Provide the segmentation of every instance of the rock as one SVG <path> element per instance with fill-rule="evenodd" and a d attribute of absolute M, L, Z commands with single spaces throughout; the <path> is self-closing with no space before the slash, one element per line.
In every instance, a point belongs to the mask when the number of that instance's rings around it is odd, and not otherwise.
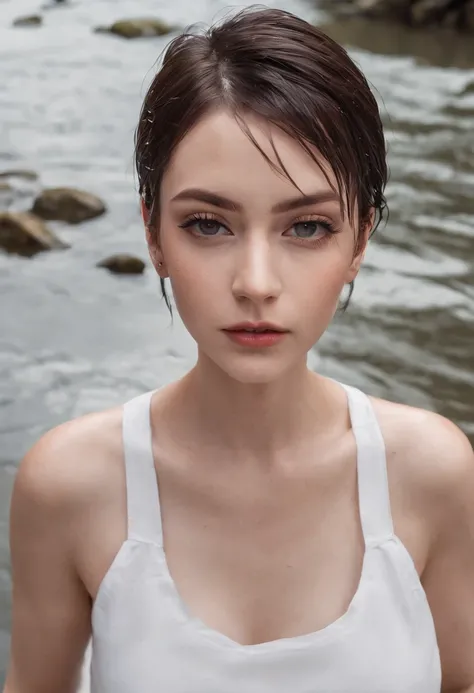
<path fill-rule="evenodd" d="M 42 25 L 43 19 L 41 15 L 28 15 L 30 16 L 25 16 L 17 18 L 13 23 L 13 26 L 20 27 L 30 27 Z"/>
<path fill-rule="evenodd" d="M 358 10 L 353 0 L 319 0 L 318 7 L 328 12 L 333 12 L 338 15 L 347 16 L 351 17 L 357 14 Z"/>
<path fill-rule="evenodd" d="M 392 17 L 401 18 L 406 11 L 408 3 L 406 1 L 396 0 L 356 0 L 356 6 L 360 13 L 375 18 L 383 18 Z"/>
<path fill-rule="evenodd" d="M 455 29 L 460 28 L 461 18 L 461 14 L 458 10 L 453 10 L 446 13 L 441 22 L 443 27 L 450 29 Z"/>
<path fill-rule="evenodd" d="M 413 3 L 411 8 L 410 15 L 411 23 L 416 26 L 424 26 L 433 23 L 438 23 L 442 21 L 447 14 L 451 14 L 450 9 L 453 0 L 418 0 L 418 2 Z"/>
<path fill-rule="evenodd" d="M 161 36 L 168 34 L 175 29 L 162 20 L 149 18 L 151 19 L 138 19 L 120 20 L 108 27 L 98 27 L 95 29 L 96 33 L 110 33 L 128 39 Z"/>
<path fill-rule="evenodd" d="M 42 220 L 26 212 L 0 212 L 0 248 L 8 252 L 28 257 L 32 256 L 39 252 L 55 249 L 63 249 L 69 247 L 53 234 L 47 227 Z"/>
<path fill-rule="evenodd" d="M 464 9 L 462 20 L 463 18 L 462 25 L 461 29 L 468 31 L 474 31 L 474 0 L 469 1 Z"/>
<path fill-rule="evenodd" d="M 145 270 L 146 266 L 142 259 L 126 254 L 118 254 L 107 258 L 98 263 L 96 267 L 106 268 L 111 272 L 117 274 L 124 274 L 133 275 L 142 274 Z"/>
<path fill-rule="evenodd" d="M 54 188 L 43 190 L 35 200 L 32 210 L 32 213 L 44 219 L 64 221 L 71 224 L 77 224 L 100 216 L 106 212 L 106 207 L 101 199 L 89 193 L 73 188 L 64 188 Z"/>
<path fill-rule="evenodd" d="M 394 19 L 400 22 L 417 27 L 442 26 L 452 29 L 469 30 L 474 30 L 474 0 L 319 0 L 323 8 L 340 17 L 349 16 L 362 16 L 384 20 Z"/>
<path fill-rule="evenodd" d="M 38 180 L 39 176 L 35 171 L 30 170 L 14 169 L 9 170 L 0 171 L 0 179 L 9 178 L 20 178 L 25 180 L 34 181 Z"/>

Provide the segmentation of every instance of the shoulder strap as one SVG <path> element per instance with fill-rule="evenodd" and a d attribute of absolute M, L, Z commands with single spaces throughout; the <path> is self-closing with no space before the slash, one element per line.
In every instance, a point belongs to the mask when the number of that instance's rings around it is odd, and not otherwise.
<path fill-rule="evenodd" d="M 358 389 L 347 386 L 343 386 L 347 390 L 351 423 L 357 446 L 357 467 L 359 504 L 362 528 L 366 546 L 371 546 L 379 544 L 393 535 L 393 524 L 391 512 L 387 471 L 385 446 L 381 430 L 369 397 Z"/>
<path fill-rule="evenodd" d="M 128 525 L 128 538 L 151 542 L 162 546 L 162 529 L 157 476 L 154 463 L 152 445 L 152 437 L 150 417 L 150 406 L 153 392 L 147 392 L 127 402 L 123 408 L 123 443 L 126 480 Z"/>

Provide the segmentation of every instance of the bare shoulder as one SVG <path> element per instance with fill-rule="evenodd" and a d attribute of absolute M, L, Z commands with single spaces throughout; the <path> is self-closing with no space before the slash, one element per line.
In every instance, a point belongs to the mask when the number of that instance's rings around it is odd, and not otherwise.
<path fill-rule="evenodd" d="M 444 518 L 468 496 L 474 505 L 474 452 L 467 437 L 458 426 L 442 416 L 432 412 L 379 399 L 373 398 L 372 402 L 382 431 L 386 447 L 389 472 L 403 486 L 404 490 L 416 496 L 418 500 L 426 502 L 426 508 L 437 513 L 440 518 Z"/>
<path fill-rule="evenodd" d="M 430 411 L 375 398 L 371 398 L 383 434 L 388 455 L 392 457 L 401 457 L 413 462 L 418 461 L 417 468 L 420 473 L 429 471 L 431 477 L 441 476 L 444 481 L 455 480 L 459 475 L 474 473 L 474 453 L 468 438 L 459 427 L 445 417 Z"/>
<path fill-rule="evenodd" d="M 12 643 L 7 690 L 38 690 L 59 691 L 74 690 L 83 654 L 90 635 L 91 581 L 89 576 L 104 570 L 96 561 L 107 561 L 117 542 L 103 542 L 104 530 L 119 513 L 112 514 L 111 507 L 117 506 L 118 490 L 123 485 L 121 469 L 121 408 L 79 418 L 49 431 L 31 448 L 20 464 L 14 485 L 10 516 L 10 545 L 13 583 L 12 600 Z M 88 573 L 83 566 L 91 566 Z"/>
<path fill-rule="evenodd" d="M 422 582 L 435 624 L 443 674 L 443 691 L 471 690 L 474 683 L 474 550 L 474 452 L 468 439 L 460 429 L 450 421 L 434 413 L 378 400 L 372 400 L 385 439 L 389 472 L 400 483 L 396 493 L 404 519 L 414 507 L 418 521 L 429 525 L 427 553 L 422 574 Z"/>
<path fill-rule="evenodd" d="M 20 463 L 14 486 L 12 505 L 24 501 L 42 505 L 46 509 L 75 508 L 81 501 L 93 499 L 103 487 L 107 488 L 106 479 L 110 481 L 115 472 L 120 474 L 120 463 L 122 458 L 121 437 L 122 406 L 104 411 L 87 415 L 67 422 L 45 433 L 28 452 Z"/>

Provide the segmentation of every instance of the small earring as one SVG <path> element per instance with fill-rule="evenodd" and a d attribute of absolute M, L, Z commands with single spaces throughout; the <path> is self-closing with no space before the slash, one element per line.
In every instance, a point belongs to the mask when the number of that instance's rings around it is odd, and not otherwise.
<path fill-rule="evenodd" d="M 160 268 L 163 266 L 163 262 L 159 262 L 158 264 L 158 268 L 159 266 Z"/>

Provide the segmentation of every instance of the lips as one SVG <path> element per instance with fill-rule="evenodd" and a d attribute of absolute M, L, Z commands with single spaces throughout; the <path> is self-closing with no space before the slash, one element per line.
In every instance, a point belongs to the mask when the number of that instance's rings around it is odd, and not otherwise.
<path fill-rule="evenodd" d="M 234 325 L 225 329 L 224 332 L 232 341 L 242 347 L 253 349 L 258 349 L 276 346 L 284 340 L 288 331 L 280 326 L 272 323 L 251 323 L 247 322 Z"/>
<path fill-rule="evenodd" d="M 238 328 L 234 329 L 235 328 L 226 331 L 239 332 L 244 332 L 252 334 L 260 334 L 268 332 L 279 332 L 279 330 L 264 328 L 263 330 L 262 328 L 256 329 L 244 328 L 240 329 Z"/>
<path fill-rule="evenodd" d="M 247 322 L 243 323 L 240 323 L 224 329 L 228 332 L 241 332 L 253 334 L 268 333 L 283 333 L 289 331 L 278 325 L 270 323 L 252 323 Z"/>

